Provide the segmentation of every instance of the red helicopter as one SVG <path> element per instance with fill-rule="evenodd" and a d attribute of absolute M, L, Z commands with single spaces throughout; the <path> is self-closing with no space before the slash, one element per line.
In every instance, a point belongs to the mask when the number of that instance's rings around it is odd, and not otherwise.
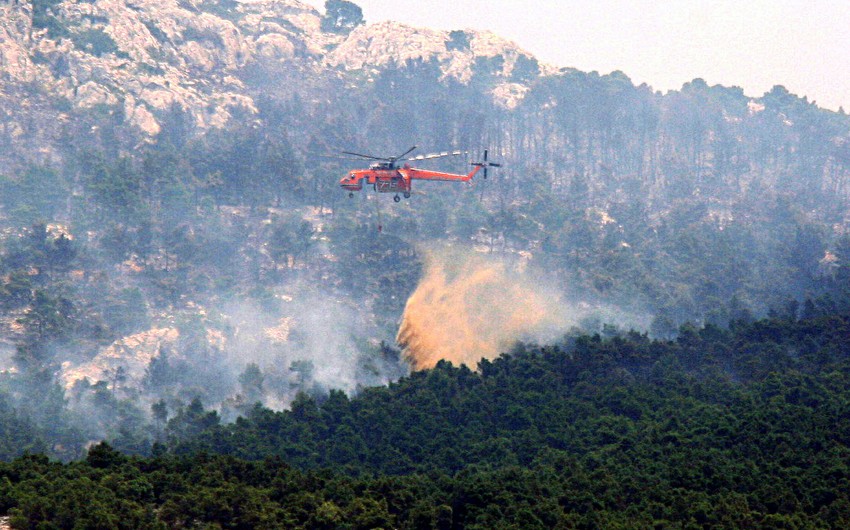
<path fill-rule="evenodd" d="M 483 162 L 471 162 L 474 167 L 468 174 L 457 174 L 414 168 L 408 162 L 412 161 L 425 160 L 465 154 L 461 151 L 444 152 L 418 156 L 410 158 L 404 158 L 416 149 L 415 145 L 402 154 L 394 157 L 381 157 L 345 151 L 342 154 L 352 155 L 360 158 L 350 158 L 350 160 L 359 160 L 364 159 L 375 160 L 368 169 L 350 171 L 347 175 L 340 180 L 340 187 L 350 191 L 349 197 L 354 197 L 354 191 L 362 190 L 364 181 L 372 185 L 375 191 L 382 193 L 396 193 L 393 199 L 396 203 L 400 201 L 399 192 L 406 198 L 410 198 L 411 194 L 412 181 L 416 179 L 435 181 L 455 181 L 466 182 L 470 180 L 483 168 L 485 179 L 487 175 L 487 167 L 502 167 L 499 163 L 488 162 L 488 151 L 484 149 Z"/>

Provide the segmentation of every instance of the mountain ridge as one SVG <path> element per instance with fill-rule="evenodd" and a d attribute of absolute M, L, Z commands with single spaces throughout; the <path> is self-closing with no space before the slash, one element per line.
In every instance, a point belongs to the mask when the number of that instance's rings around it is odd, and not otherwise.
<path fill-rule="evenodd" d="M 467 30 L 453 33 L 468 42 L 451 50 L 450 32 L 411 27 L 394 21 L 360 26 L 346 35 L 321 31 L 322 16 L 316 9 L 297 0 L 203 1 L 173 0 L 97 0 L 85 3 L 68 0 L 51 4 L 6 2 L 0 5 L 0 65 L 5 73 L 0 82 L 0 93 L 9 94 L 26 84 L 47 101 L 61 101 L 64 108 L 88 109 L 104 106 L 120 109 L 126 122 L 147 138 L 159 134 L 162 114 L 174 105 L 191 113 L 198 128 L 223 127 L 238 113 L 256 114 L 255 97 L 262 89 L 250 77 L 258 72 L 271 82 L 303 81 L 299 89 L 307 91 L 308 80 L 342 75 L 351 71 L 373 71 L 410 60 L 436 60 L 445 74 L 468 84 L 477 58 L 504 57 L 496 73 L 504 78 L 502 85 L 517 85 L 510 78 L 520 58 L 536 66 L 537 60 L 515 44 L 486 31 Z M 9 100 L 7 113 L 14 123 L 26 120 Z M 501 87 L 494 97 L 505 92 L 515 99 L 522 89 Z"/>

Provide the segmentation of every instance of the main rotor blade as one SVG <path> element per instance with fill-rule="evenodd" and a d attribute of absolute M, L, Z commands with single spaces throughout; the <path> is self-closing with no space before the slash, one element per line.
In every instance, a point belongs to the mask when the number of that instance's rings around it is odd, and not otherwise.
<path fill-rule="evenodd" d="M 398 160 L 402 159 L 408 154 L 414 150 L 415 150 L 417 146 L 416 147 L 416 144 L 400 155 L 399 156 L 390 158 L 390 160 Z"/>
<path fill-rule="evenodd" d="M 423 155 L 419 155 L 406 160 L 414 161 L 432 159 L 450 156 L 456 156 L 461 155 L 467 153 L 463 151 L 455 150 L 457 151 L 447 152 L 434 153 Z"/>
<path fill-rule="evenodd" d="M 345 154 L 357 156 L 363 158 L 375 160 L 389 160 L 388 158 L 376 157 L 375 156 L 346 151 L 342 151 L 343 154 Z"/>
<path fill-rule="evenodd" d="M 339 156 L 325 155 L 319 155 L 320 158 L 335 160 L 339 160 L 358 161 L 362 163 L 363 159 L 364 158 L 346 157 Z"/>

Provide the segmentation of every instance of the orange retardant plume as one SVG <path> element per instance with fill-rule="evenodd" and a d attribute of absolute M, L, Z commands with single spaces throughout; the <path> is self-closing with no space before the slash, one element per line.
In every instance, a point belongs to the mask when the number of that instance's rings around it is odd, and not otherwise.
<path fill-rule="evenodd" d="M 475 368 L 482 358 L 494 358 L 511 346 L 516 340 L 527 340 L 546 330 L 551 330 L 564 322 L 557 297 L 547 295 L 545 289 L 526 275 L 508 268 L 504 263 L 469 251 L 447 250 L 425 251 L 426 260 L 424 274 L 416 290 L 408 299 L 396 340 L 415 370 L 433 367 L 441 359 Z"/>

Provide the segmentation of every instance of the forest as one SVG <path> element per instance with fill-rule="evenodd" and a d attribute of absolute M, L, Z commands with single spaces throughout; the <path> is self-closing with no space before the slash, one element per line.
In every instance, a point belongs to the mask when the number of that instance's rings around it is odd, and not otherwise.
<path fill-rule="evenodd" d="M 835 290 L 838 274 L 850 264 L 846 211 L 850 117 L 823 109 L 778 87 L 756 100 L 738 90 L 694 81 L 665 96 L 631 84 L 625 76 L 567 71 L 537 78 L 523 101 L 510 111 L 492 103 L 486 91 L 494 80 L 485 68 L 467 85 L 440 79 L 436 64 L 410 62 L 381 72 L 375 81 L 358 90 L 324 79 L 333 100 L 276 99 L 269 93 L 255 116 L 225 129 L 197 130 L 179 107 L 162 116 L 163 128 L 155 143 L 137 143 L 114 112 L 82 111 L 64 126 L 55 161 L 22 156 L 10 164 L 0 191 L 4 227 L 0 260 L 4 367 L 0 389 L 17 412 L 48 430 L 48 451 L 59 458 L 79 458 L 89 440 L 150 433 L 150 406 L 162 400 L 171 413 L 197 397 L 233 420 L 258 400 L 276 407 L 288 405 L 299 391 L 320 393 L 384 384 L 407 372 L 405 357 L 391 350 L 405 304 L 420 279 L 430 244 L 448 245 L 491 257 L 509 269 L 525 267 L 546 273 L 537 283 L 560 293 L 579 314 L 563 327 L 601 333 L 603 325 L 642 330 L 654 338 L 674 338 L 683 324 L 728 326 L 730 321 L 778 314 L 800 316 L 842 309 L 844 296 Z M 373 153 L 401 153 L 416 141 L 425 149 L 459 145 L 478 152 L 489 146 L 504 166 L 470 187 L 426 182 L 411 199 L 394 206 L 386 195 L 349 198 L 335 185 L 346 166 L 322 155 L 344 148 Z M 265 331 L 276 326 L 284 340 L 271 341 Z M 459 161 L 433 161 L 456 172 Z"/>
<path fill-rule="evenodd" d="M 105 442 L 90 447 L 84 459 L 65 465 L 31 453 L 0 465 L 0 506 L 15 528 L 330 528 L 844 528 L 850 521 L 850 391 L 846 382 L 850 372 L 850 316 L 847 312 L 800 319 L 786 317 L 734 323 L 730 328 L 684 326 L 676 340 L 653 340 L 638 332 L 570 335 L 554 345 L 520 344 L 493 361 L 482 360 L 476 371 L 442 362 L 431 370 L 414 372 L 387 386 L 370 388 L 351 398 L 336 390 L 318 398 L 300 393 L 289 410 L 276 412 L 259 405 L 232 423 L 223 423 L 219 414 L 194 400 L 162 426 L 150 457 L 129 456 Z"/>
<path fill-rule="evenodd" d="M 446 76 L 437 60 L 417 59 L 364 70 L 244 69 L 239 80 L 257 108 L 239 111 L 222 127 L 202 126 L 191 110 L 175 103 L 156 113 L 160 132 L 147 137 L 130 124 L 123 102 L 80 107 L 44 95 L 36 83 L 8 87 L 0 100 L 0 117 L 26 113 L 15 127 L 0 124 L 0 514 L 15 528 L 849 528 L 850 360 L 850 118 L 777 86 L 759 97 L 696 79 L 666 94 L 634 83 L 622 72 L 545 71 L 533 58 L 517 57 L 507 75 L 501 55 L 476 57 L 468 81 Z M 551 295 L 565 315 L 546 334 L 522 333 L 470 363 L 440 362 L 421 370 L 396 338 L 409 300 L 433 264 L 434 248 L 487 260 L 505 274 L 499 280 Z M 350 200 L 336 182 L 354 165 L 332 158 L 343 150 L 394 156 L 415 144 L 420 152 L 464 150 L 466 157 L 421 162 L 430 168 L 464 173 L 486 148 L 502 166 L 470 184 L 423 183 L 401 204 L 368 190 Z M 65 35 L 52 1 L 36 3 L 35 28 Z M 88 33 L 91 53 L 114 54 L 115 43 Z M 327 21 L 328 31 L 350 32 L 358 13 Z M 471 36 L 460 30 L 449 33 L 448 49 L 469 49 Z M 206 2 L 232 16 L 237 3 Z M 507 85 L 522 96 L 509 100 L 497 97 Z"/>

